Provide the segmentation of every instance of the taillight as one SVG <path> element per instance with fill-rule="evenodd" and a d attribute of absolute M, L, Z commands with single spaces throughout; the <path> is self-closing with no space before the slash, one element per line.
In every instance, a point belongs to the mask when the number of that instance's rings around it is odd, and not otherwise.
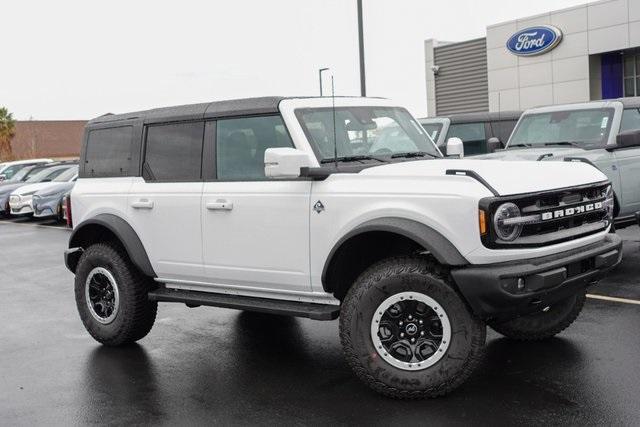
<path fill-rule="evenodd" d="M 71 196 L 72 195 L 68 194 L 65 201 L 66 211 L 66 222 L 68 227 L 72 228 L 73 226 L 72 219 L 71 200 Z"/>

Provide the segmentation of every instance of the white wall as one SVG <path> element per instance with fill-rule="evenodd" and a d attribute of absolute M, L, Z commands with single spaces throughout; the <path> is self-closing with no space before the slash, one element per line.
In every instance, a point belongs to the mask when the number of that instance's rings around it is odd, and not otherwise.
<path fill-rule="evenodd" d="M 640 0 L 606 0 L 494 25 L 487 28 L 488 81 L 489 89 L 489 110 L 493 111 L 530 108 L 535 106 L 573 102 L 584 102 L 591 99 L 589 67 L 589 55 L 640 46 Z M 517 31 L 530 26 L 542 24 L 553 25 L 561 29 L 563 33 L 563 41 L 553 50 L 543 55 L 531 57 L 519 57 L 512 54 L 506 49 L 506 40 Z M 598 94 L 594 92 L 593 97 L 597 98 Z"/>

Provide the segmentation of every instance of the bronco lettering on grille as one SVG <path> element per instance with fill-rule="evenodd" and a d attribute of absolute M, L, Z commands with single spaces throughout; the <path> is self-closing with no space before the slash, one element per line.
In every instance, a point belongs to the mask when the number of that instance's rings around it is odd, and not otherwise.
<path fill-rule="evenodd" d="M 604 206 L 603 202 L 594 202 L 596 203 L 591 203 L 574 207 L 563 209 L 556 210 L 542 213 L 541 219 L 544 221 L 553 219 L 562 218 L 582 214 L 596 210 L 603 209 Z"/>

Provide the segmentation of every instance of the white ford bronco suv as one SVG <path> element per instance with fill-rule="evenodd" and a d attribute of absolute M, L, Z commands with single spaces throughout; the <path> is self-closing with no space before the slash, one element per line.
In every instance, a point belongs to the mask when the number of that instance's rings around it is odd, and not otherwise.
<path fill-rule="evenodd" d="M 348 363 L 363 382 L 387 396 L 406 398 L 442 396 L 467 379 L 481 358 L 487 324 L 508 337 L 527 340 L 549 338 L 574 322 L 585 302 L 585 288 L 621 261 L 621 239 L 610 231 L 613 208 L 611 185 L 600 171 L 585 163 L 476 161 L 445 159 L 415 119 L 404 109 L 387 100 L 366 98 L 266 98 L 225 101 L 98 117 L 87 124 L 80 160 L 80 177 L 68 200 L 67 217 L 74 224 L 64 262 L 75 275 L 75 295 L 80 316 L 89 334 L 105 345 L 118 346 L 146 337 L 155 320 L 158 302 L 181 302 L 190 307 L 213 306 L 330 320 L 340 317 L 340 337 Z M 385 145 L 376 139 L 383 132 Z"/>

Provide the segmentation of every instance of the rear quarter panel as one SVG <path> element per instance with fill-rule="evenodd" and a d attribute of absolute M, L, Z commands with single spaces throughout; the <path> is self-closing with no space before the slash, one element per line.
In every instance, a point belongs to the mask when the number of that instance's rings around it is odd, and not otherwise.
<path fill-rule="evenodd" d="M 133 181 L 133 177 L 116 177 L 114 178 L 82 178 L 78 179 L 71 193 L 71 203 L 73 223 L 73 227 L 76 228 L 82 224 L 82 222 L 99 214 L 108 213 L 127 219 L 127 202 L 129 191 Z"/>

